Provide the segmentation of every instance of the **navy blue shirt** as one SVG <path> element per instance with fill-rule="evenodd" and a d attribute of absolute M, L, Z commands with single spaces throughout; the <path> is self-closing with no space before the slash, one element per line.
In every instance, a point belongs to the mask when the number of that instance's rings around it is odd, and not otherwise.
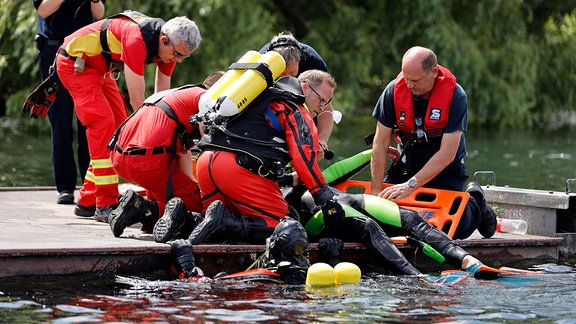
<path fill-rule="evenodd" d="M 322 58 L 314 48 L 302 42 L 298 42 L 300 46 L 303 50 L 307 52 L 307 60 L 299 65 L 299 74 L 305 71 L 316 69 L 328 72 L 328 68 L 325 62 Z M 265 45 L 265 46 L 261 48 L 259 52 L 263 54 L 267 52 L 270 46 L 270 42 Z"/>
<path fill-rule="evenodd" d="M 49 39 L 63 41 L 64 37 L 93 22 L 93 17 L 91 11 L 91 0 L 65 0 L 59 8 L 59 9 L 45 19 L 38 16 L 36 27 L 37 27 L 37 34 Z M 33 0 L 33 4 L 37 10 L 43 0 Z M 105 4 L 105 0 L 101 0 L 104 4 Z"/>

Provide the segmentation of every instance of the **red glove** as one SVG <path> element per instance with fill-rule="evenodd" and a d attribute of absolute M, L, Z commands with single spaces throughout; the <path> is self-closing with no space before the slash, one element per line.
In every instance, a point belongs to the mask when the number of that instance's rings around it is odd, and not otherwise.
<path fill-rule="evenodd" d="M 39 117 L 44 118 L 57 95 L 63 88 L 63 87 L 56 73 L 51 73 L 49 77 L 42 82 L 25 100 L 22 108 L 22 112 L 29 113 L 31 118 L 37 118 Z"/>

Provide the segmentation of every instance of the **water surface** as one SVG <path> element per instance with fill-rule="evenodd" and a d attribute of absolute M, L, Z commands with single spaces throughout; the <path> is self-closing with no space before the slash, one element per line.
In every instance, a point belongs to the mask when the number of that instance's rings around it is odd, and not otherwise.
<path fill-rule="evenodd" d="M 112 283 L 69 283 L 38 286 L 31 285 L 0 289 L 0 317 L 3 322 L 33 322 L 74 323 L 101 322 L 260 322 L 264 323 L 287 322 L 297 323 L 318 322 L 339 322 L 372 323 L 376 322 L 425 323 L 435 322 L 460 323 L 576 323 L 576 310 L 573 305 L 576 298 L 576 274 L 571 267 L 562 266 L 562 273 L 508 277 L 491 281 L 467 279 L 453 287 L 436 287 L 424 283 L 416 277 L 406 276 L 394 276 L 372 273 L 363 275 L 361 284 L 345 285 L 338 287 L 312 289 L 307 287 L 257 283 L 222 283 L 169 281 L 117 276 Z"/>

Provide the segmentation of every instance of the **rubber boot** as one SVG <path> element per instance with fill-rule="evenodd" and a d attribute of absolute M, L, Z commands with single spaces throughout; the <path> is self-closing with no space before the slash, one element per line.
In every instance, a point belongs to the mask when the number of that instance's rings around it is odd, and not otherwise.
<path fill-rule="evenodd" d="M 147 208 L 145 214 L 141 217 L 140 222 L 142 224 L 141 231 L 147 234 L 152 234 L 155 225 L 159 218 L 159 207 L 158 202 L 146 200 Z"/>
<path fill-rule="evenodd" d="M 171 242 L 171 253 L 175 276 L 181 279 L 200 276 L 205 276 L 202 270 L 196 266 L 195 262 L 195 258 L 193 254 L 193 250 L 192 246 L 188 240 L 179 239 Z"/>
<path fill-rule="evenodd" d="M 476 201 L 480 209 L 481 215 L 481 219 L 479 227 L 478 225 L 478 230 L 483 237 L 488 238 L 492 237 L 495 234 L 497 222 L 495 213 L 489 204 L 487 204 L 485 199 L 484 192 L 480 185 L 476 182 L 473 181 L 468 183 L 466 190 Z"/>
<path fill-rule="evenodd" d="M 446 262 L 451 265 L 460 268 L 464 257 L 469 254 L 457 244 L 446 234 L 420 217 L 416 211 L 403 208 L 400 208 L 400 214 L 402 227 L 408 231 L 415 238 L 430 245 L 446 258 Z"/>
<path fill-rule="evenodd" d="M 190 234 L 195 226 L 203 219 L 200 213 L 196 213 L 188 212 L 181 198 L 175 197 L 168 201 L 165 207 L 163 216 L 157 221 L 153 227 L 153 236 L 155 241 L 159 243 L 163 243 L 176 238 L 187 238 Z"/>
<path fill-rule="evenodd" d="M 115 237 L 121 236 L 125 228 L 141 221 L 146 212 L 148 205 L 146 199 L 132 190 L 128 190 L 120 197 L 118 207 L 111 212 L 109 218 L 109 225 Z"/>
<path fill-rule="evenodd" d="M 197 212 L 190 212 L 189 210 L 187 217 L 183 226 L 176 233 L 174 238 L 179 239 L 187 239 L 196 226 L 203 221 L 204 218 L 202 214 Z"/>
<path fill-rule="evenodd" d="M 364 216 L 358 216 L 350 218 L 354 221 L 363 241 L 377 260 L 385 265 L 387 269 L 399 274 L 412 275 L 419 275 L 422 273 L 414 267 L 404 256 L 376 222 L 371 219 Z"/>
<path fill-rule="evenodd" d="M 266 223 L 262 218 L 254 217 L 247 217 L 230 213 L 222 201 L 216 200 L 210 204 L 206 211 L 204 220 L 194 228 L 189 238 L 190 242 L 194 245 L 206 242 L 213 242 L 226 240 L 239 241 L 244 241 L 256 244 L 264 244 L 267 237 L 272 234 L 273 228 L 267 227 Z"/>

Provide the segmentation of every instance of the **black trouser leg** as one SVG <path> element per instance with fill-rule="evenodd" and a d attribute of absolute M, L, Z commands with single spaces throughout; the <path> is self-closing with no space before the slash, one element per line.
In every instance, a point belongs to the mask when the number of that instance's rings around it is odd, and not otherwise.
<path fill-rule="evenodd" d="M 448 236 L 443 232 L 434 226 L 427 222 L 414 211 L 408 209 L 400 208 L 402 227 L 409 232 L 413 237 L 430 245 L 445 257 L 447 263 L 460 268 L 464 257 L 469 254 L 457 244 Z"/>
<path fill-rule="evenodd" d="M 349 222 L 352 221 L 363 241 L 377 260 L 383 264 L 389 269 L 399 274 L 414 275 L 420 274 L 421 272 L 408 262 L 408 261 L 377 223 L 371 219 L 364 216 L 358 216 L 345 219 Z"/>

